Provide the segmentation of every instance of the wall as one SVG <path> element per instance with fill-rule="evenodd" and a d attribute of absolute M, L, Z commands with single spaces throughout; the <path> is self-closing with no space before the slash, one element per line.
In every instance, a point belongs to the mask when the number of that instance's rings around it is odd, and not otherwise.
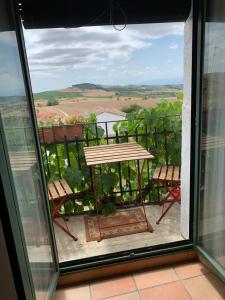
<path fill-rule="evenodd" d="M 181 181 L 181 233 L 185 239 L 189 239 L 189 223 L 190 211 L 189 213 L 190 205 L 190 157 L 191 133 L 191 84 L 192 62 L 192 15 L 191 13 L 185 24 L 184 33 L 184 97 L 183 101 L 182 122 L 182 149 L 181 154 L 182 158 Z"/>
<path fill-rule="evenodd" d="M 1 265 L 0 274 L 0 298 L 6 300 L 14 300 L 18 299 L 16 293 L 14 282 L 8 255 L 5 243 L 5 240 L 2 228 L 1 218 L 0 220 L 0 267 Z"/>

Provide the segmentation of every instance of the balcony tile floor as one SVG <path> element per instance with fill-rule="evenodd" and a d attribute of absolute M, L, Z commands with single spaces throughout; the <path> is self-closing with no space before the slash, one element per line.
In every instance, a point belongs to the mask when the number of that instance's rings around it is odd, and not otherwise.
<path fill-rule="evenodd" d="M 123 275 L 125 276 L 118 276 L 74 286 L 57 290 L 55 296 L 54 300 L 73 300 L 77 299 L 82 300 L 151 300 L 206 300 L 225 300 L 225 284 L 205 267 L 200 262 L 188 262 L 190 263 L 185 263 L 163 267 L 153 268 L 144 271 Z"/>
<path fill-rule="evenodd" d="M 85 231 L 83 216 L 72 216 L 69 218 L 68 225 L 72 233 L 78 237 L 78 241 L 74 242 L 72 239 L 56 226 L 55 226 L 55 231 L 58 253 L 60 262 L 79 259 L 116 252 L 129 250 L 137 248 L 152 246 L 182 240 L 184 240 L 180 232 L 180 204 L 175 204 L 158 226 L 156 225 L 156 221 L 159 217 L 161 213 L 161 207 L 157 205 L 146 206 L 146 210 L 147 216 L 154 229 L 153 233 L 146 232 L 107 239 L 103 240 L 99 243 L 95 241 L 91 242 L 86 242 Z"/>

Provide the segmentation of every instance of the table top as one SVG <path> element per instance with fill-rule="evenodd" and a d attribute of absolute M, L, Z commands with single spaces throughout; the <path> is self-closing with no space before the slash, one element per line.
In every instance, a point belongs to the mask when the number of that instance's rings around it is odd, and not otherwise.
<path fill-rule="evenodd" d="M 28 152 L 24 151 L 21 151 L 17 152 L 11 152 L 9 153 L 10 163 L 13 171 L 27 171 L 37 163 L 37 158 L 34 151 L 30 151 Z"/>
<path fill-rule="evenodd" d="M 84 150 L 87 166 L 94 166 L 94 165 L 110 163 L 117 162 L 121 162 L 133 160 L 136 160 L 151 159 L 155 157 L 152 155 L 145 149 L 136 142 L 130 142 L 128 143 L 114 144 L 102 145 L 90 147 L 85 147 Z"/>

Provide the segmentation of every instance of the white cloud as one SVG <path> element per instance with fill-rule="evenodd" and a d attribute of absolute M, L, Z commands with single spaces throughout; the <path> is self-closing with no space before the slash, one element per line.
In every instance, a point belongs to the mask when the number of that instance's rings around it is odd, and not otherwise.
<path fill-rule="evenodd" d="M 183 23 L 170 23 L 166 24 L 155 24 L 133 25 L 128 25 L 125 30 L 118 32 L 111 26 L 87 27 L 68 29 L 24 30 L 28 59 L 31 73 L 36 73 L 44 75 L 47 71 L 48 73 L 62 72 L 70 69 L 84 69 L 95 68 L 99 70 L 103 69 L 109 65 L 124 63 L 124 61 L 128 61 L 133 53 L 138 50 L 151 47 L 155 39 L 170 35 L 183 35 Z"/>
<path fill-rule="evenodd" d="M 14 31 L 6 31 L 4 32 L 0 32 L 0 42 L 6 44 L 10 46 L 16 47 L 17 44 L 16 35 Z"/>
<path fill-rule="evenodd" d="M 179 46 L 179 45 L 175 43 L 172 43 L 169 45 L 169 49 L 174 50 L 178 48 Z"/>

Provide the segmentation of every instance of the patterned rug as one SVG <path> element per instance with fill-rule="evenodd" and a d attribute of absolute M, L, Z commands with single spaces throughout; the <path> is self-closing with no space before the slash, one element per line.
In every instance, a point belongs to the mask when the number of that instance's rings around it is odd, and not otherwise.
<path fill-rule="evenodd" d="M 99 216 L 99 220 L 101 231 L 101 238 L 106 239 L 121 236 L 134 234 L 147 231 L 147 225 L 145 221 L 144 214 L 142 208 L 134 208 L 136 209 L 131 209 L 117 212 L 117 213 L 105 216 L 101 215 Z M 84 216 L 84 220 L 86 233 L 86 241 L 88 242 L 93 241 L 97 241 L 100 235 L 96 216 Z"/>

